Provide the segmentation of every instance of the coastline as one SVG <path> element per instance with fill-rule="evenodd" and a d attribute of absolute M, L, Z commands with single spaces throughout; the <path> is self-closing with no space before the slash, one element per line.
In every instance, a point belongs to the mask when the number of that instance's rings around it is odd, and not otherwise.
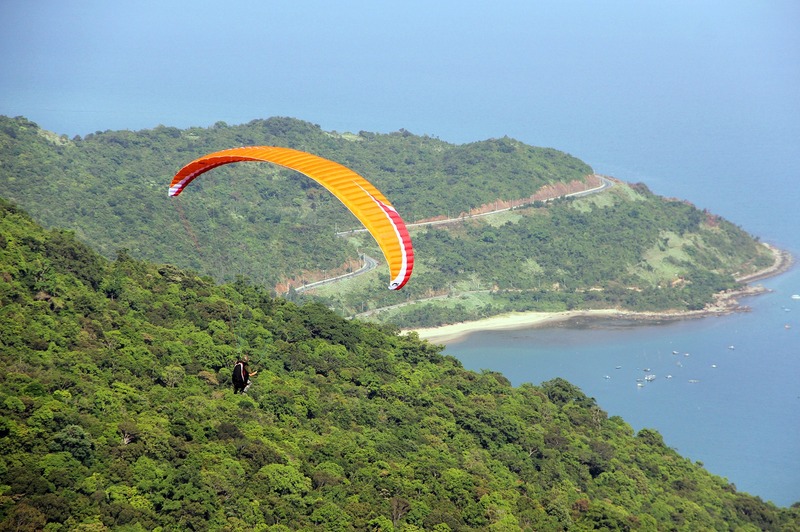
<path fill-rule="evenodd" d="M 478 320 L 427 328 L 422 328 L 404 332 L 416 332 L 420 338 L 431 342 L 444 344 L 460 340 L 473 332 L 493 330 L 509 330 L 548 326 L 576 318 L 590 318 L 623 319 L 634 321 L 658 321 L 677 320 L 715 316 L 750 310 L 739 304 L 738 298 L 758 295 L 769 291 L 761 285 L 749 285 L 753 282 L 778 275 L 789 270 L 794 265 L 794 257 L 788 252 L 765 243 L 763 245 L 772 251 L 775 261 L 771 266 L 757 272 L 735 278 L 739 282 L 746 284 L 743 288 L 716 294 L 715 301 L 701 310 L 685 311 L 640 312 L 617 309 L 578 310 L 558 312 L 511 312 Z"/>

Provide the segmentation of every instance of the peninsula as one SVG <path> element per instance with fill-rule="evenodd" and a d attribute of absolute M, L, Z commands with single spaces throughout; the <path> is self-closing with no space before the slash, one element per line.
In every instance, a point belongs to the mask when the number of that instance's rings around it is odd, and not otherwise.
<path fill-rule="evenodd" d="M 789 270 L 794 265 L 794 258 L 790 253 L 765 243 L 774 256 L 774 264 L 751 274 L 738 277 L 737 282 L 746 283 L 742 288 L 717 293 L 713 302 L 700 310 L 667 311 L 659 312 L 641 312 L 610 308 L 604 309 L 575 310 L 558 312 L 512 312 L 483 319 L 412 330 L 422 339 L 426 339 L 433 343 L 445 344 L 461 340 L 469 334 L 480 331 L 497 330 L 512 330 L 546 326 L 577 318 L 620 319 L 653 322 L 698 318 L 722 315 L 734 312 L 749 311 L 748 307 L 741 305 L 740 299 L 765 293 L 767 289 L 761 285 L 749 284 L 756 281 L 778 275 Z"/>

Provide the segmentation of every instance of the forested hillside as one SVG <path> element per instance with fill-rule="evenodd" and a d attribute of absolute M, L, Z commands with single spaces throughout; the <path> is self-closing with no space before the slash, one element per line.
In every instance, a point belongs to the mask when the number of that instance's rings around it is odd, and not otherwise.
<path fill-rule="evenodd" d="M 451 213 L 455 215 L 487 202 L 530 196 L 543 185 L 583 178 L 591 170 L 585 163 L 555 150 L 530 147 L 507 138 L 458 146 L 403 131 L 390 134 L 341 134 L 322 131 L 318 126 L 290 118 L 272 118 L 232 127 L 221 122 L 210 128 L 177 129 L 162 126 L 144 131 L 106 131 L 71 139 L 45 131 L 25 119 L 0 117 L 0 183 L 4 196 L 24 207 L 46 226 L 72 229 L 109 258 L 124 247 L 135 257 L 190 267 L 223 280 L 242 274 L 272 288 L 279 280 L 310 270 L 333 269 L 358 256 L 355 246 L 334 237 L 334 231 L 359 227 L 358 221 L 334 198 L 314 182 L 298 174 L 268 164 L 227 166 L 200 180 L 178 201 L 166 197 L 171 176 L 190 160 L 209 152 L 244 145 L 276 145 L 303 150 L 343 163 L 376 184 L 409 221 Z"/>
<path fill-rule="evenodd" d="M 67 230 L 45 230 L 12 204 L 0 199 L 0 507 L 1 530 L 437 530 L 800 530 L 798 508 L 781 509 L 744 493 L 676 453 L 653 429 L 634 432 L 620 417 L 608 417 L 593 401 L 563 379 L 514 387 L 500 374 L 466 372 L 456 360 L 413 335 L 400 336 L 391 327 L 346 320 L 316 302 L 299 306 L 242 281 L 222 285 L 188 270 L 140 261 L 121 251 L 113 262 L 101 257 Z M 230 385 L 232 363 L 247 353 L 257 374 L 247 395 L 233 395 Z"/>
<path fill-rule="evenodd" d="M 184 164 L 207 152 L 243 145 L 276 145 L 301 149 L 345 164 L 377 184 L 408 222 L 437 217 L 456 217 L 478 206 L 531 197 L 543 187 L 580 182 L 593 170 L 586 164 L 557 150 L 532 147 L 508 138 L 457 145 L 403 131 L 389 134 L 326 132 L 311 124 L 290 118 L 271 118 L 233 127 L 220 122 L 212 127 L 181 130 L 162 126 L 144 131 L 106 131 L 71 139 L 46 132 L 24 118 L 0 118 L 0 185 L 4 195 L 21 205 L 45 226 L 70 229 L 110 259 L 122 250 L 132 257 L 189 268 L 220 281 L 242 277 L 297 302 L 314 298 L 345 317 L 411 302 L 421 302 L 374 316 L 408 328 L 475 319 L 513 310 L 567 310 L 579 308 L 615 307 L 636 310 L 695 310 L 711 302 L 714 293 L 737 286 L 733 276 L 761 269 L 772 260 L 769 251 L 735 225 L 682 201 L 655 196 L 643 185 L 617 184 L 610 190 L 591 197 L 535 203 L 524 208 L 445 226 L 415 227 L 411 231 L 416 251 L 414 276 L 400 293 L 386 290 L 388 271 L 384 265 L 358 278 L 301 294 L 288 290 L 287 280 L 312 281 L 358 269 L 360 252 L 382 259 L 376 244 L 365 232 L 336 237 L 337 232 L 358 227 L 358 222 L 337 200 L 310 179 L 268 164 L 241 164 L 218 168 L 199 179 L 180 198 L 167 198 L 167 188 L 173 174 Z"/>

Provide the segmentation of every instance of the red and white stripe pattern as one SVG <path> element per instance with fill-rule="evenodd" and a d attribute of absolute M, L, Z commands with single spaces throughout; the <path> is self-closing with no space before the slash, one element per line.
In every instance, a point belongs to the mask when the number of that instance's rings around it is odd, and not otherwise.
<path fill-rule="evenodd" d="M 186 166 L 184 170 L 189 168 L 191 164 L 199 167 L 193 170 L 181 178 L 177 183 L 173 181 L 169 189 L 169 197 L 177 197 L 190 182 L 203 173 L 225 164 L 236 161 L 246 160 L 247 159 L 237 158 L 232 160 L 231 158 L 221 158 L 214 162 L 206 163 L 197 161 Z"/>
<path fill-rule="evenodd" d="M 392 290 L 399 290 L 406 284 L 410 277 L 413 269 L 414 255 L 410 236 L 403 220 L 393 207 L 384 203 L 367 192 L 370 197 L 382 210 L 386 215 L 394 229 L 397 239 L 401 244 L 400 249 L 402 258 L 399 272 L 391 282 L 388 288 Z"/>

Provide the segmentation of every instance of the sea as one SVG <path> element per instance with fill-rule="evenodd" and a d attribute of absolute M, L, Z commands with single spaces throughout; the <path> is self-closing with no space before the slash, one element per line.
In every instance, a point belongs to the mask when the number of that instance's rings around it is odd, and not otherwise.
<path fill-rule="evenodd" d="M 743 301 L 749 312 L 653 325 L 600 320 L 569 322 L 557 326 L 506 331 L 477 331 L 446 345 L 445 352 L 460 359 L 467 369 L 501 371 L 513 384 L 540 383 L 559 376 L 578 386 L 611 416 L 620 416 L 636 430 L 649 427 L 662 433 L 666 444 L 743 491 L 785 507 L 800 501 L 800 300 L 790 297 L 800 293 L 800 108 L 791 98 L 755 98 L 741 107 L 744 118 L 732 119 L 741 110 L 733 104 L 686 110 L 679 94 L 664 93 L 664 98 L 644 116 L 620 107 L 615 116 L 598 116 L 591 100 L 578 107 L 591 121 L 564 121 L 565 107 L 544 108 L 534 121 L 521 116 L 490 114 L 465 129 L 446 112 L 426 114 L 426 125 L 410 129 L 418 133 L 430 132 L 452 143 L 470 142 L 505 134 L 532 145 L 553 147 L 567 152 L 590 164 L 595 171 L 632 183 L 643 182 L 656 194 L 683 199 L 733 222 L 761 240 L 793 253 L 797 263 L 790 271 L 759 282 L 772 291 Z M 357 130 L 353 124 L 369 123 L 369 113 L 341 121 L 335 116 L 312 116 L 298 112 L 293 116 L 321 123 L 324 130 Z M 391 132 L 399 123 L 386 116 L 377 132 Z M 168 124 L 186 127 L 195 117 L 189 114 Z M 64 133 L 49 120 L 33 115 L 45 127 Z M 220 112 L 220 119 L 235 114 Z"/>
<path fill-rule="evenodd" d="M 650 324 L 603 319 L 581 319 L 547 327 L 500 331 L 476 331 L 447 344 L 445 352 L 458 358 L 467 369 L 500 371 L 514 384 L 539 383 L 558 377 L 571 381 L 610 415 L 622 417 L 636 431 L 647 427 L 661 432 L 667 445 L 746 492 L 784 507 L 800 501 L 800 268 L 797 260 L 800 256 L 800 197 L 798 153 L 785 150 L 800 137 L 778 139 L 778 153 L 793 154 L 782 160 L 769 153 L 770 147 L 742 134 L 742 146 L 753 147 L 748 157 L 741 157 L 736 172 L 726 166 L 714 168 L 697 154 L 695 161 L 677 160 L 654 167 L 651 160 L 629 161 L 630 167 L 605 164 L 593 165 L 595 170 L 628 181 L 645 183 L 656 193 L 686 199 L 723 216 L 762 240 L 793 253 L 796 263 L 788 272 L 758 282 L 770 292 L 740 300 L 750 310 L 729 315 Z M 766 173 L 774 189 L 748 192 L 748 188 L 759 184 Z M 705 144 L 709 160 L 714 160 L 715 139 L 696 139 Z M 636 140 L 628 136 L 631 151 L 635 154 Z M 591 157 L 581 157 L 591 164 Z"/>
<path fill-rule="evenodd" d="M 611 416 L 620 416 L 636 430 L 649 427 L 662 433 L 666 444 L 742 490 L 783 507 L 800 501 L 800 300 L 790 297 L 800 293 L 800 111 L 795 97 L 755 98 L 742 103 L 686 109 L 680 94 L 663 93 L 664 98 L 644 115 L 619 106 L 614 116 L 597 115 L 594 102 L 576 103 L 579 113 L 592 120 L 563 120 L 571 115 L 563 106 L 543 107 L 535 121 L 514 113 L 489 113 L 466 129 L 445 111 L 429 113 L 412 132 L 432 134 L 452 143 L 470 142 L 505 134 L 532 145 L 552 147 L 568 152 L 591 165 L 595 171 L 632 183 L 643 182 L 656 194 L 683 199 L 731 221 L 758 238 L 792 253 L 798 261 L 790 271 L 760 282 L 772 291 L 743 301 L 750 312 L 654 325 L 597 320 L 564 323 L 554 327 L 488 332 L 477 331 L 446 345 L 445 352 L 460 359 L 467 369 L 500 371 L 516 385 L 527 382 L 537 384 L 559 376 L 578 386 Z M 292 116 L 320 123 L 325 130 L 357 130 L 356 123 L 370 124 L 370 113 L 341 119 L 290 112 Z M 385 116 L 377 132 L 390 132 L 403 123 Z M 52 125 L 58 122 L 32 114 L 33 118 L 60 133 L 75 133 Z M 190 114 L 168 124 L 186 128 L 196 118 Z M 609 101 L 613 100 L 614 86 L 607 89 Z M 220 119 L 236 114 L 220 112 Z M 272 116 L 267 112 L 250 118 Z"/>
<path fill-rule="evenodd" d="M 800 336 L 800 301 L 790 297 L 800 291 L 800 270 L 795 270 L 762 283 L 773 291 L 741 301 L 751 308 L 750 312 L 652 325 L 601 319 L 576 320 L 545 328 L 476 332 L 446 345 L 445 352 L 458 358 L 467 369 L 501 371 L 514 385 L 543 382 L 560 376 L 576 385 L 611 416 L 621 416 L 635 431 L 653 427 L 663 435 L 666 444 L 693 461 L 702 462 L 709 472 L 725 478 L 739 489 L 785 507 L 800 500 Z"/>
<path fill-rule="evenodd" d="M 2 11 L 11 22 L 0 60 L 0 114 L 27 116 L 44 128 L 69 136 L 103 130 L 238 123 L 273 116 L 290 116 L 319 124 L 326 131 L 387 133 L 403 129 L 458 144 L 508 136 L 529 144 L 563 150 L 590 164 L 596 172 L 647 185 L 655 194 L 683 199 L 733 222 L 760 239 L 800 257 L 800 38 L 797 0 L 765 2 L 584 2 L 582 6 L 561 2 L 496 2 L 486 9 L 450 1 L 397 9 L 331 4 L 296 2 L 262 16 L 219 25 L 214 11 L 176 8 L 150 16 L 129 16 L 117 25 L 117 12 L 86 7 L 77 17 L 71 4 L 59 13 L 54 2 L 31 14 L 30 7 Z M 656 428 L 669 446 L 745 491 L 784 507 L 800 501 L 800 299 L 800 266 L 761 283 L 772 292 L 745 300 L 750 312 L 654 325 L 599 320 L 566 323 L 555 327 L 496 332 L 476 332 L 445 347 L 468 368 L 501 371 L 515 384 L 565 377 L 594 399 L 610 415 L 622 416 L 634 429 Z M 244 53 L 259 59 L 247 68 L 228 68 L 195 82 L 193 75 Z M 191 32 L 194 27 L 215 28 L 198 40 Z"/>

